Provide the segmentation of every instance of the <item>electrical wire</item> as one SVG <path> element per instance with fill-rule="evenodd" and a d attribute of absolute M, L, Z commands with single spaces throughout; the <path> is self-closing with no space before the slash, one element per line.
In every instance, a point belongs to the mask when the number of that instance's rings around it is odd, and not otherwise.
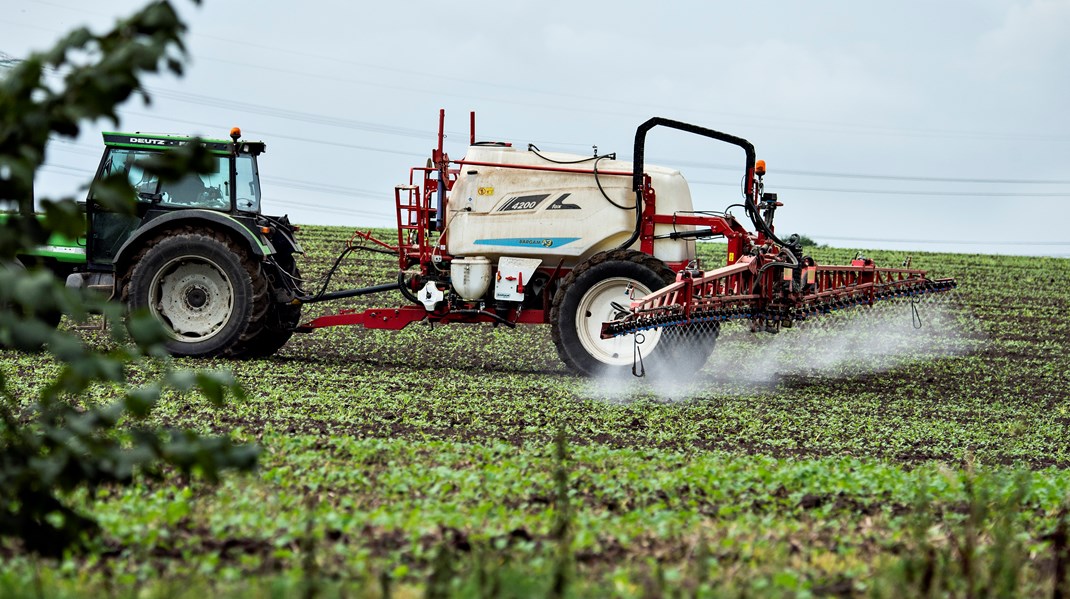
<path fill-rule="evenodd" d="M 778 168 L 775 173 L 814 177 L 867 179 L 878 180 L 909 181 L 943 183 L 999 184 L 1058 185 L 1070 184 L 1070 179 L 1026 179 L 1004 178 L 948 177 L 938 177 L 914 175 L 902 175 L 863 173 L 849 173 L 826 171 L 817 171 L 797 169 L 784 169 Z M 740 167 L 735 165 L 672 159 L 673 158 L 653 158 L 650 162 L 670 165 L 711 170 L 717 170 L 738 171 Z"/>
<path fill-rule="evenodd" d="M 255 103 L 236 101 L 232 99 L 220 99 L 214 97 L 154 87 L 145 88 L 154 97 L 176 100 L 180 102 L 225 109 L 280 118 L 291 121 L 325 125 L 336 128 L 350 129 L 422 139 L 437 139 L 436 134 L 420 129 L 385 125 L 366 121 L 361 121 L 294 110 L 283 109 Z"/>
<path fill-rule="evenodd" d="M 947 245 L 994 245 L 1017 246 L 1070 246 L 1070 240 L 1066 241 L 1005 241 L 983 240 L 947 240 L 878 238 L 866 238 L 835 236 L 810 235 L 811 238 L 824 240 L 839 241 L 850 241 L 896 243 L 938 244 Z"/>
<path fill-rule="evenodd" d="M 1070 192 L 998 192 L 944 191 L 899 190 L 856 189 L 840 188 L 806 187 L 783 185 L 777 185 L 777 189 L 793 191 L 815 191 L 835 193 L 850 193 L 884 195 L 925 196 L 970 197 L 1070 197 Z M 736 185 L 721 182 L 711 181 L 695 180 L 689 182 L 694 185 L 705 185 L 727 187 Z"/>
<path fill-rule="evenodd" d="M 930 129 L 898 128 L 844 123 L 839 121 L 825 121 L 740 113 L 676 107 L 675 110 L 735 118 L 754 119 L 761 123 L 752 127 L 830 131 L 866 135 L 880 134 L 931 137 L 1008 139 L 1034 141 L 1065 141 L 1068 137 L 1061 135 L 1046 135 L 983 131 L 965 131 Z M 607 102 L 648 111 L 654 108 L 650 104 L 620 99 L 548 91 L 544 88 L 536 88 L 460 78 L 433 71 L 420 71 L 349 60 L 336 56 L 312 53 L 300 50 L 256 43 L 247 39 L 216 36 L 194 32 L 193 37 L 210 39 L 238 45 L 244 50 L 255 48 L 359 67 L 393 72 L 418 77 L 422 80 L 429 78 L 454 82 L 467 86 L 475 85 L 523 92 L 525 96 L 535 94 L 566 99 L 572 103 L 570 111 L 584 110 L 575 106 L 575 100 L 596 101 L 602 106 Z M 320 75 L 253 64 L 240 64 L 243 66 L 310 77 L 315 77 L 337 82 L 338 74 Z M 42 0 L 32 0 L 37 4 L 113 18 L 113 14 Z M 60 33 L 54 29 L 19 23 L 4 20 L 17 26 L 34 28 Z M 494 102 L 528 105 L 535 104 L 495 98 Z M 196 59 L 226 62 L 235 62 L 216 58 L 197 55 Z M 781 125 L 769 125 L 771 121 L 796 125 L 792 128 Z M 379 82 L 357 82 L 366 85 L 385 86 Z M 446 94 L 472 99 L 472 95 Z M 606 115 L 605 110 L 600 108 L 596 111 Z M 537 104 L 545 109 L 545 103 Z M 667 108 L 661 104 L 658 109 Z"/>

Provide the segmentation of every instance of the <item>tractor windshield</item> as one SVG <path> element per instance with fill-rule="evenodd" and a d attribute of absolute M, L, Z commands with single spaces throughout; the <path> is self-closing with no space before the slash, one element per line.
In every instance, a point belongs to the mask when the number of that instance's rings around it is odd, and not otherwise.
<path fill-rule="evenodd" d="M 239 155 L 236 160 L 236 185 L 235 195 L 237 210 L 260 213 L 261 194 L 257 167 L 255 157 L 251 155 Z"/>
<path fill-rule="evenodd" d="M 176 181 L 163 183 L 160 190 L 162 197 L 161 205 L 166 206 L 205 208 L 217 210 L 230 210 L 230 204 L 228 156 L 216 156 L 212 158 L 214 163 L 211 172 L 200 174 L 189 173 Z"/>
<path fill-rule="evenodd" d="M 213 164 L 210 172 L 199 174 L 190 173 L 175 181 L 161 181 L 154 175 L 147 172 L 140 163 L 151 158 L 157 153 L 142 150 L 124 149 L 111 149 L 105 161 L 101 176 L 118 175 L 125 174 L 130 184 L 137 193 L 139 201 L 156 203 L 164 207 L 203 208 L 226 211 L 230 210 L 229 173 L 228 156 L 217 156 L 213 158 Z"/>

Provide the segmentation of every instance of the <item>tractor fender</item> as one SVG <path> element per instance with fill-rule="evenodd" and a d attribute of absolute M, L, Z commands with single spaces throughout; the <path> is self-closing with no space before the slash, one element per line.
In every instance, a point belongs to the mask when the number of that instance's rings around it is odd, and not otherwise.
<path fill-rule="evenodd" d="M 181 226 L 203 227 L 223 230 L 234 233 L 243 240 L 255 257 L 260 258 L 275 254 L 276 251 L 271 242 L 252 232 L 238 220 L 229 215 L 209 210 L 190 209 L 165 213 L 146 222 L 127 239 L 117 252 L 114 261 L 116 274 L 122 273 L 143 242 L 170 228 Z"/>

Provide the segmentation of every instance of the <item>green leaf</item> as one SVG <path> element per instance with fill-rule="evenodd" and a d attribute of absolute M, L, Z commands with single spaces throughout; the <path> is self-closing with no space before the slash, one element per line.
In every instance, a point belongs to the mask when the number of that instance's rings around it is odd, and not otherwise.
<path fill-rule="evenodd" d="M 226 391 L 238 387 L 231 372 L 223 371 L 201 371 L 196 373 L 197 384 L 202 394 L 217 407 L 221 407 L 224 403 Z"/>
<path fill-rule="evenodd" d="M 161 393 L 161 387 L 158 383 L 154 383 L 126 391 L 125 407 L 132 415 L 138 418 L 143 418 L 147 416 L 160 397 Z"/>
<path fill-rule="evenodd" d="M 126 328 L 134 342 L 143 347 L 147 347 L 166 342 L 169 338 L 163 325 L 145 308 L 131 312 L 127 318 Z"/>

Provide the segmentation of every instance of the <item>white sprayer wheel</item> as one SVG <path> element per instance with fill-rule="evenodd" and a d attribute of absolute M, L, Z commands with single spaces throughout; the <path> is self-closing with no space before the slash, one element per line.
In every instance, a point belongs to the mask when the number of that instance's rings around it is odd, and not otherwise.
<path fill-rule="evenodd" d="M 586 351 L 593 357 L 604 364 L 612 366 L 630 366 L 633 362 L 634 340 L 632 335 L 624 335 L 608 339 L 601 339 L 601 328 L 603 323 L 618 318 L 618 310 L 613 303 L 628 309 L 633 297 L 638 298 L 649 294 L 651 290 L 630 278 L 614 277 L 598 282 L 588 290 L 580 300 L 576 314 L 576 327 L 578 339 Z M 644 357 L 650 354 L 658 344 L 661 334 L 661 329 L 652 329 L 642 333 L 643 342 L 638 346 Z"/>

